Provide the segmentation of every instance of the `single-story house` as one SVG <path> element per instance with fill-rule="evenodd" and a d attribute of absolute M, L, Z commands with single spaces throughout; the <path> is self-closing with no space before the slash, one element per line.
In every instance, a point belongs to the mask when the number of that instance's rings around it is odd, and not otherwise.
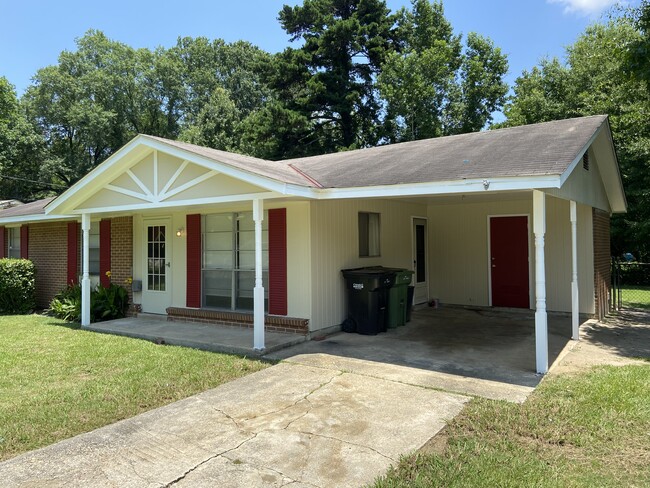
<path fill-rule="evenodd" d="M 535 310 L 537 372 L 548 371 L 546 310 L 572 313 L 574 339 L 578 337 L 579 313 L 602 316 L 608 311 L 610 214 L 626 211 L 626 202 L 607 116 L 591 116 L 282 161 L 269 161 L 147 135 L 137 136 L 59 197 L 21 205 L 0 212 L 1 256 L 27 257 L 36 263 L 38 304 L 44 307 L 66 284 L 80 280 L 83 292 L 82 325 L 89 325 L 89 291 L 92 283 L 129 283 L 132 300 L 143 313 L 167 314 L 168 320 L 248 324 L 254 329 L 254 348 L 264 349 L 264 328 L 308 334 L 338 328 L 346 316 L 346 294 L 341 269 L 377 265 L 413 269 L 416 305 L 436 299 L 445 304 L 490 307 L 511 307 Z"/>

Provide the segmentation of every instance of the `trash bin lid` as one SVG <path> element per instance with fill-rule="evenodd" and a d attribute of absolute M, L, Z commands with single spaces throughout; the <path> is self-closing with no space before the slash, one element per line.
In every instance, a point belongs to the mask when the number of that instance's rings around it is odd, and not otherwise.
<path fill-rule="evenodd" d="M 347 269 L 341 270 L 343 275 L 346 280 L 349 289 L 371 291 L 379 289 L 392 287 L 395 281 L 395 274 L 392 272 L 388 272 L 384 269 L 368 268 L 357 268 L 355 269 Z"/>

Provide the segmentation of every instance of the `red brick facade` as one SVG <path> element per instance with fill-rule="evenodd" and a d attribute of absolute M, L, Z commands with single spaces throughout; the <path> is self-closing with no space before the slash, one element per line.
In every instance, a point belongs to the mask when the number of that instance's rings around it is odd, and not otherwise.
<path fill-rule="evenodd" d="M 68 229 L 67 222 L 50 222 L 46 223 L 35 223 L 29 224 L 29 241 L 28 258 L 34 262 L 36 269 L 36 303 L 38 307 L 47 308 L 52 298 L 66 287 L 67 273 L 67 247 Z"/>
<path fill-rule="evenodd" d="M 610 302 L 611 274 L 610 230 L 610 217 L 608 213 L 597 209 L 593 209 L 593 235 L 594 257 L 595 311 L 596 316 L 601 319 L 609 312 Z"/>
<path fill-rule="evenodd" d="M 71 266 L 68 240 L 71 233 L 69 222 L 29 223 L 29 239 L 28 258 L 34 262 L 37 271 L 36 276 L 36 302 L 38 307 L 47 308 L 52 298 L 67 286 L 69 275 L 72 271 Z M 130 285 L 126 284 L 127 279 L 132 278 L 133 248 L 133 236 L 132 217 L 119 217 L 111 220 L 111 248 L 110 252 L 111 270 L 111 282 L 123 286 L 128 290 L 130 303 L 132 303 L 132 294 Z M 77 244 L 73 252 L 77 255 L 75 266 L 81 275 L 81 245 Z"/>
<path fill-rule="evenodd" d="M 133 278 L 133 218 L 129 216 L 127 217 L 119 217 L 111 219 L 111 235 L 110 239 L 111 243 L 111 251 L 110 255 L 111 269 L 111 282 L 124 287 L 128 290 L 129 296 L 129 303 L 133 303 L 133 298 L 130 284 L 127 284 L 127 280 Z"/>

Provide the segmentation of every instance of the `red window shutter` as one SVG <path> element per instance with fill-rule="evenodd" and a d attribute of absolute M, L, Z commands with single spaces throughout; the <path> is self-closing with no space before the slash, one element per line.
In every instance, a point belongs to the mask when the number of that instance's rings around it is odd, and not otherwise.
<path fill-rule="evenodd" d="M 199 214 L 186 215 L 186 306 L 193 308 L 200 308 L 202 300 L 201 293 L 201 266 L 202 260 L 201 215 Z"/>
<path fill-rule="evenodd" d="M 286 208 L 272 209 L 268 210 L 269 260 L 269 314 L 276 315 L 287 315 L 288 311 L 287 286 L 287 241 Z"/>
<path fill-rule="evenodd" d="M 6 258 L 7 256 L 8 247 L 7 236 L 6 228 L 4 226 L 0 226 L 0 259 L 2 258 Z"/>
<path fill-rule="evenodd" d="M 76 284 L 78 280 L 78 255 L 79 245 L 78 226 L 77 222 L 69 222 L 67 225 L 67 285 Z"/>
<path fill-rule="evenodd" d="M 28 251 L 29 247 L 29 227 L 26 225 L 22 225 L 20 228 L 20 255 L 22 259 L 28 259 L 29 253 Z"/>
<path fill-rule="evenodd" d="M 100 221 L 100 247 L 99 251 L 100 257 L 100 282 L 103 287 L 107 287 L 110 286 L 110 279 L 105 273 L 111 270 L 111 219 L 105 219 Z"/>

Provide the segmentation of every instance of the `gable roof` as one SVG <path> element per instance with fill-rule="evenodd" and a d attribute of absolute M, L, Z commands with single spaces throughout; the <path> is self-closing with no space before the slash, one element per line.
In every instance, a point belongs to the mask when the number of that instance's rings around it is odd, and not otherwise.
<path fill-rule="evenodd" d="M 582 155 L 592 137 L 607 121 L 607 116 L 599 115 L 515 127 L 401 143 L 358 150 L 290 160 L 286 162 L 319 183 L 323 188 L 341 188 L 435 182 L 474 179 L 531 176 L 562 175 L 576 159 Z"/>
<path fill-rule="evenodd" d="M 19 217 L 29 215 L 45 215 L 45 207 L 56 197 L 48 197 L 48 198 L 37 200 L 33 202 L 18 205 L 4 209 L 0 213 L 0 218 L 4 218 Z"/>
<path fill-rule="evenodd" d="M 47 216 L 69 212 L 80 202 L 114 179 L 119 172 L 127 169 L 149 151 L 156 150 L 165 152 L 216 172 L 254 184 L 269 191 L 264 198 L 295 196 L 313 199 L 368 197 L 390 197 L 480 192 L 561 188 L 592 143 L 600 148 L 602 178 L 613 212 L 625 211 L 626 203 L 607 116 L 599 115 L 403 143 L 282 161 L 271 161 L 147 135 L 137 136 L 51 203 L 48 199 L 21 206 L 10 215 L 0 210 L 0 221 L 11 221 L 25 215 L 42 215 L 44 205 Z"/>
<path fill-rule="evenodd" d="M 160 142 L 168 146 L 180 149 L 214 161 L 216 161 L 244 171 L 269 178 L 280 182 L 305 186 L 310 186 L 311 182 L 297 171 L 291 168 L 288 164 L 281 162 L 262 159 L 205 147 L 183 142 L 171 140 L 159 137 L 146 135 L 141 135 L 141 137 Z"/>

